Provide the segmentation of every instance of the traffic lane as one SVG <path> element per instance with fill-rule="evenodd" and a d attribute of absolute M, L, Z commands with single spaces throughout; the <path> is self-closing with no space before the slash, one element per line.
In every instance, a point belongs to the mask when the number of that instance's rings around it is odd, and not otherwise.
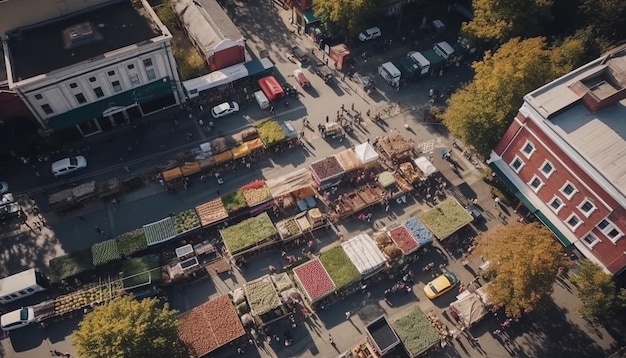
<path fill-rule="evenodd" d="M 24 327 L 10 332 L 9 337 L 1 341 L 4 349 L 4 357 L 37 358 L 50 356 L 50 350 L 57 350 L 63 353 L 69 353 L 73 356 L 76 356 L 76 351 L 73 345 L 71 335 L 73 331 L 77 329 L 78 325 L 82 318 L 82 314 L 74 317 L 69 317 L 61 321 L 47 324 L 47 327 L 43 328 L 36 324 Z"/>

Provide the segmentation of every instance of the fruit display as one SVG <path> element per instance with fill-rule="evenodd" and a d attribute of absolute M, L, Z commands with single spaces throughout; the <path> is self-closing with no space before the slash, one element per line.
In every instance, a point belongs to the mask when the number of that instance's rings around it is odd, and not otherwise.
<path fill-rule="evenodd" d="M 174 221 L 177 233 L 180 234 L 187 232 L 200 227 L 200 222 L 196 213 L 194 209 L 190 209 L 176 215 L 174 218 Z"/>
<path fill-rule="evenodd" d="M 177 236 L 176 225 L 175 227 L 174 220 L 170 217 L 158 221 L 144 226 L 143 226 L 148 246 L 155 245 L 174 238 Z"/>
<path fill-rule="evenodd" d="M 196 206 L 195 210 L 199 219 L 200 223 L 203 227 L 211 225 L 228 218 L 228 214 L 225 208 L 221 198 L 216 199 L 200 205 Z"/>
<path fill-rule="evenodd" d="M 454 199 L 448 198 L 429 210 L 418 215 L 418 219 L 431 230 L 434 235 L 440 240 L 443 240 L 468 224 L 472 222 L 473 219 L 470 213 L 464 208 Z"/>
<path fill-rule="evenodd" d="M 87 248 L 75 252 L 69 253 L 65 255 L 51 259 L 49 263 L 53 282 L 58 282 L 69 277 L 76 275 L 94 268 L 91 248 Z"/>
<path fill-rule="evenodd" d="M 93 263 L 96 266 L 103 265 L 113 261 L 120 260 L 121 256 L 118 249 L 117 242 L 115 239 L 111 239 L 95 244 L 91 247 Z"/>
<path fill-rule="evenodd" d="M 314 259 L 294 268 L 293 272 L 296 280 L 299 284 L 311 303 L 313 303 L 323 298 L 337 289 L 331 278 L 319 259 Z"/>
<path fill-rule="evenodd" d="M 285 220 L 278 223 L 276 225 L 278 232 L 282 239 L 287 239 L 302 233 L 300 227 L 294 217 L 289 219 Z"/>
<path fill-rule="evenodd" d="M 420 247 L 433 243 L 433 235 L 431 231 L 421 223 L 414 217 L 410 217 L 406 222 L 405 220 L 404 226 L 411 234 L 417 241 Z"/>
<path fill-rule="evenodd" d="M 267 147 L 285 140 L 287 136 L 283 129 L 278 122 L 272 120 L 268 120 L 261 123 L 256 126 L 260 138 L 261 138 Z"/>
<path fill-rule="evenodd" d="M 375 241 L 378 247 L 389 260 L 393 260 L 402 256 L 402 252 L 394 243 L 386 232 L 380 231 L 373 234 L 374 241 Z"/>
<path fill-rule="evenodd" d="M 419 169 L 415 169 L 412 163 L 408 162 L 400 163 L 399 167 L 402 174 L 410 183 L 415 183 L 416 181 L 424 179 L 424 175 Z"/>
<path fill-rule="evenodd" d="M 317 177 L 321 181 L 331 179 L 339 176 L 345 172 L 335 157 L 331 156 L 315 162 L 310 165 L 310 169 Z"/>
<path fill-rule="evenodd" d="M 349 258 L 341 246 L 338 246 L 322 253 L 319 259 L 331 278 L 337 289 L 341 289 L 345 286 L 358 280 L 361 278 L 361 274 Z"/>
<path fill-rule="evenodd" d="M 222 199 L 224 207 L 228 213 L 233 213 L 238 211 L 247 207 L 246 201 L 243 193 L 239 190 L 226 194 Z"/>
<path fill-rule="evenodd" d="M 281 302 L 274 286 L 268 274 L 260 279 L 246 283 L 244 287 L 248 303 L 252 313 L 257 316 L 262 315 L 280 306 Z"/>
<path fill-rule="evenodd" d="M 418 243 L 404 226 L 400 226 L 393 229 L 388 232 L 390 237 L 396 245 L 402 252 L 405 255 L 409 254 L 413 252 L 418 249 Z"/>
<path fill-rule="evenodd" d="M 121 235 L 116 238 L 118 245 L 118 250 L 121 255 L 126 256 L 130 255 L 136 252 L 147 248 L 147 243 L 145 234 L 143 228 L 141 228 L 125 233 Z"/>
<path fill-rule="evenodd" d="M 119 296 L 123 288 L 120 279 L 103 285 L 93 285 L 84 287 L 84 288 L 66 295 L 60 296 L 54 299 L 54 315 L 61 315 L 81 309 L 94 303 L 105 303 Z"/>
<path fill-rule="evenodd" d="M 275 239 L 277 232 L 272 222 L 267 213 L 263 213 L 257 216 L 247 219 L 235 225 L 226 228 L 220 231 L 224 244 L 229 252 L 229 253 L 234 254 L 249 248 L 262 242 Z"/>
<path fill-rule="evenodd" d="M 392 327 L 402 342 L 407 351 L 411 357 L 416 357 L 440 342 L 440 336 L 426 316 L 417 306 L 416 308 L 405 316 L 393 322 Z"/>
<path fill-rule="evenodd" d="M 266 184 L 264 180 L 256 180 L 244 186 L 240 189 L 243 195 L 248 206 L 251 207 L 263 203 L 272 198 L 270 191 Z"/>
<path fill-rule="evenodd" d="M 405 137 L 398 133 L 395 133 L 390 135 L 379 138 L 378 145 L 391 157 L 395 157 L 400 156 L 409 151 L 413 149 L 414 145 L 411 141 L 407 140 Z"/>
<path fill-rule="evenodd" d="M 179 338 L 184 342 L 190 345 L 194 352 L 199 356 L 204 356 L 218 348 L 225 345 L 242 336 L 246 333 L 232 303 L 227 294 L 213 299 L 193 309 L 179 318 L 180 326 Z"/>
<path fill-rule="evenodd" d="M 288 273 L 284 272 L 285 273 L 277 274 L 272 274 L 271 278 L 274 284 L 278 291 L 278 292 L 282 292 L 292 288 L 294 287 L 294 284 L 290 277 Z"/>
<path fill-rule="evenodd" d="M 122 270 L 124 278 L 123 283 L 124 288 L 126 289 L 148 284 L 153 284 L 160 281 L 160 261 L 158 256 L 154 255 L 147 256 L 136 258 L 131 258 L 124 261 L 122 265 Z"/>

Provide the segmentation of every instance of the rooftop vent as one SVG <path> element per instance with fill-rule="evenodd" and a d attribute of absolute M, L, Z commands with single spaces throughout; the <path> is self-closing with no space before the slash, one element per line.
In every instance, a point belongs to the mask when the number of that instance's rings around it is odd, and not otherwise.
<path fill-rule="evenodd" d="M 64 49 L 71 49 L 101 40 L 102 38 L 101 34 L 94 28 L 90 22 L 85 22 L 67 28 L 63 31 Z"/>

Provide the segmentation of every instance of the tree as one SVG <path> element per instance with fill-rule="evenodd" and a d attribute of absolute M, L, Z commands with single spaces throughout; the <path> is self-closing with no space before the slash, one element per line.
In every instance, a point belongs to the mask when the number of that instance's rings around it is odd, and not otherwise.
<path fill-rule="evenodd" d="M 612 276 L 604 272 L 599 266 L 592 262 L 586 259 L 580 261 L 579 266 L 575 274 L 571 275 L 570 280 L 578 289 L 581 302 L 577 308 L 578 312 L 583 316 L 591 318 L 604 318 L 611 317 L 615 309 L 620 307 L 623 300 L 621 296 L 625 293 L 621 291 L 619 296 Z"/>
<path fill-rule="evenodd" d="M 560 267 L 569 267 L 569 261 L 553 238 L 551 232 L 545 227 L 537 223 L 525 225 L 517 223 L 502 226 L 481 235 L 477 241 L 477 245 L 472 255 L 481 255 L 491 262 L 484 274 L 493 277 L 486 289 L 491 301 L 498 305 L 504 306 L 507 314 L 512 317 L 519 317 L 523 314 L 542 308 L 552 291 Z"/>
<path fill-rule="evenodd" d="M 492 44 L 497 43 L 503 43 L 514 37 L 528 37 L 537 36 L 542 34 L 543 24 L 548 23 L 551 19 L 551 8 L 554 0 L 502 0 L 498 1 L 488 0 L 474 0 L 472 3 L 474 10 L 474 19 L 467 23 L 463 23 L 462 32 L 469 37 Z"/>
<path fill-rule="evenodd" d="M 158 300 L 154 299 L 135 300 L 132 296 L 127 296 L 113 300 L 105 305 L 96 307 L 93 312 L 86 315 L 73 335 L 74 340 L 80 356 L 90 358 L 108 357 L 112 358 L 135 357 L 176 357 L 176 343 L 178 339 L 179 326 L 176 317 L 177 312 L 166 307 L 162 309 L 158 307 Z"/>
<path fill-rule="evenodd" d="M 353 36 L 364 30 L 368 24 L 368 20 L 379 12 L 381 8 L 378 0 L 317 0 L 313 2 L 313 8 L 315 16 L 321 20 L 331 32 L 336 32 L 346 36 Z"/>
<path fill-rule="evenodd" d="M 596 34 L 606 38 L 610 41 L 621 41 L 626 35 L 626 26 L 623 19 L 626 18 L 626 1 L 622 0 L 582 0 L 579 6 L 579 10 L 587 21 L 583 22 L 590 24 Z"/>
<path fill-rule="evenodd" d="M 475 74 L 473 81 L 452 95 L 448 102 L 448 107 L 443 116 L 444 123 L 452 133 L 474 148 L 485 157 L 501 138 L 522 104 L 524 95 L 552 80 L 570 71 L 581 63 L 581 58 L 586 55 L 584 41 L 569 37 L 558 47 L 550 50 L 544 38 L 534 38 L 522 40 L 516 38 L 502 45 L 498 51 L 494 53 L 487 51 L 482 61 L 473 63 Z"/>

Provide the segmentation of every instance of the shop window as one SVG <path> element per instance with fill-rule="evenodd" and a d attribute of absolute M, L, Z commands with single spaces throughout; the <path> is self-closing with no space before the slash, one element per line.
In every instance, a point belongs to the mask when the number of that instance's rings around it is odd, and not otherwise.
<path fill-rule="evenodd" d="M 519 172 L 525 164 L 518 156 L 515 156 L 513 160 L 509 164 L 512 169 L 517 173 L 519 173 Z"/>
<path fill-rule="evenodd" d="M 123 90 L 121 85 L 119 81 L 112 81 L 111 84 L 115 93 L 120 92 Z"/>
<path fill-rule="evenodd" d="M 155 80 L 157 76 L 156 77 L 156 72 L 154 68 L 147 68 L 146 71 L 146 75 L 149 81 L 151 81 Z"/>

